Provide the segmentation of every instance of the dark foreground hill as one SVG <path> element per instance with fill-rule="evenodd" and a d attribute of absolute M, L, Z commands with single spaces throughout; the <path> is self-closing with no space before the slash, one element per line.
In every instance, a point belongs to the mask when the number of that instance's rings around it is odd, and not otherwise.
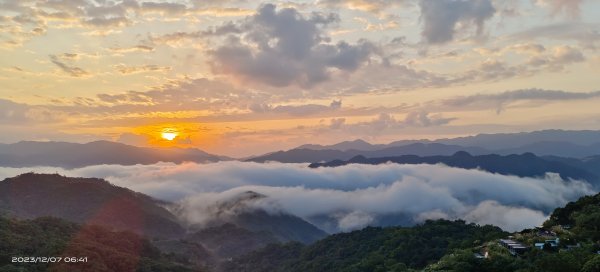
<path fill-rule="evenodd" d="M 585 162 L 578 159 L 562 159 L 558 157 L 539 157 L 531 153 L 517 154 L 503 156 L 494 154 L 474 156 L 466 152 L 461 151 L 449 156 L 435 156 L 423 157 L 412 155 L 408 155 L 391 157 L 369 158 L 362 156 L 357 156 L 347 161 L 335 160 L 324 163 L 313 163 L 308 166 L 312 168 L 325 167 L 335 167 L 350 164 L 370 164 L 374 165 L 387 163 L 408 164 L 444 164 L 448 166 L 466 169 L 480 169 L 488 172 L 506 175 L 513 175 L 523 177 L 538 177 L 543 176 L 547 173 L 557 173 L 564 179 L 584 180 L 594 184 L 598 183 L 600 178 L 597 174 L 599 164 L 594 161 Z"/>
<path fill-rule="evenodd" d="M 229 160 L 229 158 L 210 154 L 198 149 L 188 148 L 149 148 L 133 146 L 120 143 L 105 141 L 97 141 L 83 144 L 62 142 L 41 142 L 25 141 L 12 144 L 0 144 L 0 166 L 15 167 L 48 166 L 68 168 L 75 168 L 93 165 L 110 164 L 128 165 L 143 164 L 151 164 L 159 162 L 170 162 L 179 163 L 188 161 L 201 163 L 225 160 Z"/>
<path fill-rule="evenodd" d="M 191 264 L 182 262 L 172 255 L 166 255 L 162 253 L 146 239 L 138 235 L 128 232 L 114 232 L 98 226 L 83 226 L 55 218 L 39 218 L 32 220 L 17 220 L 0 217 L 0 271 L 89 271 L 93 272 L 126 271 L 146 271 L 151 272 L 174 271 L 206 271 L 199 267 L 191 268 Z M 13 258 L 20 257 L 61 257 L 60 262 L 55 258 L 50 260 L 58 261 L 53 263 L 44 262 L 39 259 L 37 263 L 31 262 L 13 262 Z"/>
<path fill-rule="evenodd" d="M 28 219 L 47 216 L 58 217 L 75 223 L 97 225 L 113 228 L 117 230 L 127 230 L 151 237 L 179 237 L 184 234 L 184 230 L 177 221 L 174 215 L 161 206 L 162 202 L 125 188 L 114 186 L 104 180 L 92 178 L 69 178 L 55 174 L 37 174 L 29 173 L 0 181 L 0 213 L 14 217 Z"/>

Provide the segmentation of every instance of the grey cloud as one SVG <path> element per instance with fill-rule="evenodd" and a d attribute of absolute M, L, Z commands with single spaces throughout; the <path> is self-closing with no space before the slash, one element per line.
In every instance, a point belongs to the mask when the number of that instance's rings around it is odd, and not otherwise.
<path fill-rule="evenodd" d="M 111 103 L 133 103 L 131 104 L 139 103 L 143 103 L 152 101 L 152 98 L 143 92 L 130 91 L 123 94 L 97 94 L 98 99 L 102 102 Z"/>
<path fill-rule="evenodd" d="M 160 35 L 150 36 L 150 41 L 154 43 L 163 44 L 175 44 L 182 41 L 187 40 L 192 40 L 201 38 L 206 37 L 227 35 L 228 34 L 242 33 L 243 30 L 237 25 L 232 22 L 228 22 L 218 26 L 211 27 L 207 28 L 209 29 L 190 32 L 177 32 Z"/>
<path fill-rule="evenodd" d="M 536 0 L 536 2 L 545 5 L 549 6 L 553 14 L 564 13 L 572 17 L 577 17 L 580 12 L 580 8 L 583 3 L 583 0 Z"/>
<path fill-rule="evenodd" d="M 171 70 L 171 67 L 160 66 L 156 65 L 131 66 L 127 66 L 123 64 L 118 64 L 120 65 L 115 65 L 114 67 L 119 73 L 124 74 L 144 73 L 145 72 L 162 72 Z"/>
<path fill-rule="evenodd" d="M 112 47 L 108 49 L 111 51 L 120 53 L 129 52 L 134 52 L 138 51 L 145 52 L 150 52 L 154 50 L 154 47 L 146 45 L 135 45 L 137 46 L 129 47 Z"/>
<path fill-rule="evenodd" d="M 568 64 L 577 62 L 581 62 L 585 60 L 585 58 L 582 53 L 578 49 L 568 46 L 562 46 L 556 48 L 554 53 L 552 57 L 553 57 L 556 62 L 560 64 Z"/>
<path fill-rule="evenodd" d="M 16 103 L 9 100 L 0 99 L 0 123 L 13 123 L 23 121 L 26 119 L 26 113 L 28 109 L 27 105 L 21 104 Z"/>
<path fill-rule="evenodd" d="M 294 116 L 303 116 L 316 114 L 325 112 L 329 112 L 337 110 L 341 108 L 341 100 L 333 100 L 329 106 L 316 104 L 294 105 L 286 105 L 272 106 L 268 104 L 262 103 L 258 103 L 250 105 L 249 109 L 253 112 L 258 113 L 283 113 L 288 114 Z"/>
<path fill-rule="evenodd" d="M 333 118 L 329 120 L 331 121 L 330 122 L 329 127 L 331 129 L 340 129 L 344 124 L 346 120 L 345 118 Z"/>
<path fill-rule="evenodd" d="M 320 5 L 327 7 L 334 7 L 332 8 L 343 7 L 353 9 L 361 10 L 370 12 L 379 13 L 385 10 L 395 6 L 407 6 L 413 4 L 408 0 L 319 0 L 317 3 Z"/>
<path fill-rule="evenodd" d="M 237 162 L 221 162 L 210 164 L 185 164 L 177 165 L 168 163 L 130 166 L 102 165 L 70 170 L 51 168 L 19 169 L 13 168 L 0 168 L 0 178 L 16 175 L 28 171 L 65 174 L 71 176 L 83 176 L 105 178 L 114 184 L 177 203 L 183 219 L 193 223 L 201 223 L 210 218 L 214 205 L 225 202 L 248 191 L 252 191 L 267 196 L 249 204 L 254 208 L 276 213 L 287 212 L 310 221 L 316 217 L 329 217 L 337 226 L 329 230 L 335 232 L 355 229 L 368 225 L 381 225 L 380 219 L 401 215 L 415 223 L 434 218 L 461 218 L 478 223 L 492 223 L 511 231 L 539 225 L 553 209 L 584 195 L 594 193 L 586 183 L 575 181 L 565 181 L 553 174 L 539 179 L 497 175 L 475 170 L 451 168 L 441 165 L 348 165 L 343 167 L 311 169 L 302 164 L 264 164 Z"/>
<path fill-rule="evenodd" d="M 508 47 L 502 50 L 515 50 L 518 52 L 523 52 L 527 51 L 531 53 L 529 58 L 522 62 L 517 64 L 510 64 L 497 58 L 489 58 L 479 64 L 474 68 L 461 73 L 456 74 L 445 82 L 446 85 L 459 84 L 467 82 L 478 82 L 495 81 L 509 78 L 520 77 L 529 77 L 542 72 L 560 72 L 565 70 L 567 66 L 584 61 L 585 57 L 579 48 L 568 46 L 557 46 L 551 50 L 540 47 L 529 45 L 519 45 L 516 47 Z"/>
<path fill-rule="evenodd" d="M 137 0 L 109 1 L 77 0 L 55 0 L 51 1 L 7 1 L 0 3 L 2 9 L 11 10 L 19 13 L 15 18 L 21 23 L 44 22 L 48 19 L 69 22 L 76 21 L 86 26 L 96 28 L 105 28 L 120 27 L 132 24 L 135 18 L 139 18 L 149 13 L 158 13 L 163 17 L 170 17 L 175 18 L 184 14 L 203 12 L 202 8 L 198 8 L 177 2 L 153 1 L 144 2 Z"/>
<path fill-rule="evenodd" d="M 484 23 L 493 16 L 496 11 L 490 0 L 420 0 L 419 4 L 421 11 L 421 19 L 424 23 L 422 34 L 425 40 L 431 44 L 441 44 L 453 40 L 456 31 L 457 23 L 463 23 L 469 25 L 474 25 L 476 28 L 476 35 L 480 36 L 484 30 Z"/>
<path fill-rule="evenodd" d="M 582 52 L 578 49 L 573 47 L 567 46 L 561 46 L 554 48 L 552 54 L 542 55 L 541 54 L 535 55 L 528 59 L 527 64 L 535 67 L 539 67 L 544 68 L 550 71 L 557 72 L 564 70 L 565 66 L 576 63 L 585 61 L 585 57 Z"/>
<path fill-rule="evenodd" d="M 185 13 L 188 9 L 187 5 L 171 2 L 142 2 L 141 5 L 142 10 L 146 12 L 156 12 L 171 15 L 177 15 Z"/>
<path fill-rule="evenodd" d="M 546 49 L 543 45 L 534 43 L 526 43 L 522 44 L 515 44 L 509 48 L 517 52 L 538 54 L 543 52 L 547 50 Z"/>
<path fill-rule="evenodd" d="M 414 111 L 407 114 L 404 120 L 398 120 L 393 116 L 389 114 L 385 113 L 381 113 L 374 119 L 372 121 L 355 124 L 352 126 L 359 127 L 367 127 L 371 128 L 376 131 L 380 131 L 386 129 L 402 128 L 411 127 L 422 127 L 439 126 L 446 125 L 457 118 L 445 118 L 440 114 L 431 114 L 425 111 Z"/>
<path fill-rule="evenodd" d="M 567 22 L 541 26 L 536 27 L 513 34 L 507 37 L 508 40 L 519 40 L 530 41 L 533 39 L 538 39 L 543 38 L 556 40 L 575 41 L 579 42 L 583 47 L 590 48 L 596 48 L 596 44 L 600 39 L 600 25 L 596 24 L 579 22 Z"/>
<path fill-rule="evenodd" d="M 405 118 L 404 122 L 407 126 L 420 127 L 439 126 L 447 124 L 456 119 L 457 118 L 445 118 L 440 114 L 430 114 L 424 111 L 417 112 L 409 112 Z"/>
<path fill-rule="evenodd" d="M 4 99 L 0 99 L 0 124 L 6 124 L 28 126 L 32 124 L 53 123 L 65 119 L 65 113 L 53 110 L 43 106 L 35 106 L 19 103 Z"/>
<path fill-rule="evenodd" d="M 130 24 L 131 22 L 128 16 L 128 11 L 135 11 L 139 9 L 139 3 L 134 0 L 126 0 L 121 2 L 103 1 L 97 3 L 85 1 L 85 5 L 79 4 L 79 8 L 83 10 L 84 15 L 81 19 L 82 23 L 91 26 L 104 28 L 111 27 L 118 27 Z"/>
<path fill-rule="evenodd" d="M 240 25 L 240 29 L 245 30 L 239 35 L 230 35 L 225 44 L 209 52 L 212 57 L 211 65 L 215 73 L 228 75 L 241 80 L 260 83 L 278 87 L 297 85 L 303 88 L 309 88 L 316 84 L 329 79 L 333 68 L 338 71 L 349 72 L 355 71 L 364 63 L 368 61 L 370 57 L 377 49 L 372 43 L 362 40 L 353 45 L 342 41 L 336 44 L 330 44 L 328 37 L 324 36 L 322 28 L 339 20 L 336 14 L 327 14 L 314 13 L 309 17 L 305 17 L 293 8 L 284 8 L 277 10 L 276 5 L 267 4 L 260 7 L 256 15 L 246 18 Z"/>
<path fill-rule="evenodd" d="M 442 100 L 441 105 L 459 108 L 463 108 L 468 106 L 482 108 L 495 108 L 498 113 L 505 109 L 508 106 L 513 103 L 521 101 L 536 101 L 540 102 L 547 101 L 559 101 L 578 100 L 596 98 L 600 97 L 600 91 L 586 92 L 569 92 L 558 90 L 530 89 L 518 90 L 506 91 L 501 93 L 491 94 L 479 94 Z"/>
<path fill-rule="evenodd" d="M 81 68 L 73 66 L 71 66 L 61 60 L 56 56 L 54 55 L 49 55 L 51 62 L 61 69 L 64 72 L 68 74 L 73 77 L 82 77 L 87 76 L 90 74 Z"/>

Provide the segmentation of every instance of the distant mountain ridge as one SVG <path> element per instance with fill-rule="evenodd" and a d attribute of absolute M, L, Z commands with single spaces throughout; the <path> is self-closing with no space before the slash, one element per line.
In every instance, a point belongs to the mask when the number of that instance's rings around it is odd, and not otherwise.
<path fill-rule="evenodd" d="M 386 145 L 377 145 L 371 144 L 361 139 L 357 139 L 352 141 L 346 141 L 331 145 L 306 144 L 298 147 L 295 149 L 304 149 L 321 150 L 325 150 L 329 149 L 345 151 L 350 150 L 376 150 Z"/>
<path fill-rule="evenodd" d="M 73 168 L 104 164 L 118 164 L 122 165 L 151 164 L 159 162 L 170 162 L 179 163 L 187 161 L 200 163 L 207 162 L 213 162 L 232 159 L 227 157 L 210 154 L 198 149 L 172 148 L 153 148 L 133 146 L 115 142 L 105 141 L 97 141 L 83 144 L 62 142 L 40 142 L 24 141 L 12 144 L 0 144 L 0 166 L 15 167 L 50 166 L 54 167 Z"/>
<path fill-rule="evenodd" d="M 335 160 L 348 160 L 358 155 L 362 155 L 366 157 L 385 157 L 407 155 L 427 156 L 442 155 L 451 155 L 459 151 L 465 151 L 473 155 L 496 154 L 503 155 L 533 153 L 538 156 L 552 156 L 582 158 L 600 155 L 600 131 L 580 131 L 544 130 L 531 132 L 498 134 L 481 134 L 474 136 L 462 137 L 449 139 L 427 140 L 404 140 L 392 142 L 388 144 L 371 144 L 361 139 L 346 141 L 331 145 L 306 144 L 290 150 L 273 152 L 247 159 L 247 161 L 261 162 L 274 161 L 288 163 L 311 163 Z"/>
<path fill-rule="evenodd" d="M 286 151 L 281 151 L 249 159 L 248 161 L 261 162 L 274 161 L 286 163 L 296 163 L 319 162 L 335 160 L 347 160 L 353 157 L 360 155 L 367 157 L 382 157 L 404 155 L 433 156 L 434 155 L 451 155 L 460 151 L 466 151 L 475 154 L 486 154 L 490 152 L 482 148 L 476 147 L 465 147 L 453 145 L 448 145 L 436 143 L 414 143 L 409 145 L 388 147 L 380 150 L 362 151 L 364 150 L 348 150 L 344 151 L 331 149 L 311 150 L 313 149 L 294 149 Z"/>
<path fill-rule="evenodd" d="M 285 163 L 304 163 L 325 162 L 335 160 L 348 160 L 358 155 L 369 157 L 385 157 L 407 155 L 427 156 L 444 155 L 448 156 L 462 150 L 474 155 L 494 154 L 505 155 L 531 152 L 538 156 L 550 156 L 582 158 L 600 155 L 600 131 L 585 130 L 579 131 L 555 130 L 544 130 L 531 132 L 487 134 L 463 137 L 432 140 L 402 140 L 384 144 L 372 144 L 360 139 L 329 145 L 305 144 L 292 149 L 277 151 L 242 159 L 244 161 L 262 162 L 273 161 Z M 107 141 L 98 141 L 82 144 L 77 143 L 24 141 L 12 144 L 0 144 L 0 166 L 11 167 L 25 167 L 46 166 L 68 168 L 76 168 L 94 165 L 107 164 L 129 165 L 142 164 L 151 164 L 159 162 L 171 162 L 175 163 L 190 162 L 202 163 L 234 160 L 225 156 L 210 154 L 196 148 L 160 148 L 140 147 Z"/>
<path fill-rule="evenodd" d="M 598 174 L 598 168 L 600 168 L 600 160 L 588 160 L 587 162 L 576 159 L 552 158 L 539 157 L 531 153 L 504 155 L 506 156 L 494 154 L 474 156 L 464 151 L 460 151 L 450 156 L 430 156 L 424 157 L 412 155 L 408 155 L 389 157 L 368 158 L 361 155 L 357 156 L 345 161 L 341 160 L 335 160 L 324 163 L 313 163 L 308 166 L 312 168 L 325 167 L 335 167 L 350 164 L 380 164 L 387 163 L 410 164 L 436 164 L 441 163 L 451 167 L 456 167 L 466 169 L 480 169 L 488 172 L 506 175 L 513 175 L 523 177 L 539 177 L 543 176 L 547 173 L 556 173 L 566 180 L 570 179 L 583 180 L 595 185 L 600 185 L 600 177 Z"/>
<path fill-rule="evenodd" d="M 563 142 L 583 146 L 594 145 L 600 143 L 600 131 L 592 130 L 539 130 L 541 131 L 510 133 L 478 134 L 479 135 L 451 138 L 442 138 L 434 140 L 424 139 L 417 139 L 393 141 L 387 144 L 372 144 L 361 139 L 357 139 L 352 141 L 346 141 L 330 145 L 307 144 L 296 147 L 298 150 L 303 148 L 316 150 L 331 149 L 344 151 L 353 149 L 366 151 L 373 150 L 378 150 L 389 147 L 410 145 L 416 143 L 439 143 L 448 145 L 471 146 L 477 146 L 492 150 L 514 149 L 542 142 Z"/>

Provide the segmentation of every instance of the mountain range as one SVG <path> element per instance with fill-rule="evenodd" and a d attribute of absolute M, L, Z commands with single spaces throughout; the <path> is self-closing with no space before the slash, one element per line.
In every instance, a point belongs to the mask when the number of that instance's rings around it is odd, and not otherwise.
<path fill-rule="evenodd" d="M 496 154 L 501 155 L 532 153 L 538 156 L 552 156 L 572 158 L 583 158 L 600 155 L 600 131 L 578 131 L 546 130 L 526 133 L 500 134 L 482 134 L 475 136 L 463 137 L 450 139 L 428 140 L 407 140 L 397 141 L 387 144 L 371 144 L 362 140 L 346 141 L 331 145 L 306 144 L 290 150 L 273 152 L 249 158 L 247 161 L 262 162 L 273 161 L 287 163 L 306 163 L 323 162 L 335 160 L 348 160 L 356 156 L 361 155 L 370 158 L 399 156 L 404 155 L 430 156 L 441 155 L 449 156 L 459 151 L 465 151 L 474 155 Z"/>
<path fill-rule="evenodd" d="M 67 168 L 77 168 L 86 166 L 106 164 L 134 165 L 137 164 L 151 164 L 159 162 L 170 162 L 179 163 L 188 161 L 201 163 L 225 160 L 231 160 L 227 157 L 210 154 L 195 148 L 153 148 L 132 146 L 120 143 L 105 141 L 97 141 L 83 144 L 62 142 L 45 142 L 24 141 L 12 144 L 0 144 L 0 166 L 15 167 L 48 166 Z"/>
<path fill-rule="evenodd" d="M 580 146 L 590 146 L 600 143 L 600 131 L 588 130 L 582 130 L 578 131 L 572 130 L 541 130 L 541 131 L 510 133 L 482 134 L 471 136 L 452 138 L 445 138 L 434 140 L 425 139 L 415 140 L 401 140 L 392 142 L 388 144 L 371 144 L 363 140 L 359 139 L 352 141 L 346 141 L 331 145 L 307 144 L 296 147 L 299 149 L 308 149 L 317 150 L 330 149 L 346 151 L 347 150 L 361 150 L 366 151 L 379 150 L 390 147 L 397 146 L 403 146 L 416 143 L 437 143 L 449 145 L 486 147 L 485 148 L 491 150 L 508 150 L 531 146 L 541 142 L 557 142 L 568 143 Z"/>
<path fill-rule="evenodd" d="M 525 133 L 499 134 L 482 134 L 474 136 L 433 140 L 404 140 L 392 142 L 388 144 L 371 144 L 363 140 L 346 141 L 331 145 L 307 144 L 288 150 L 277 151 L 238 160 L 257 162 L 307 163 L 324 162 L 335 160 L 349 160 L 359 154 L 368 158 L 391 157 L 406 155 L 427 156 L 449 156 L 463 150 L 473 155 L 495 154 L 502 155 L 533 153 L 538 156 L 551 156 L 569 158 L 583 158 L 600 155 L 600 131 L 579 131 L 545 130 Z M 46 142 L 23 141 L 11 144 L 0 144 L 0 166 L 9 167 L 28 167 L 43 166 L 60 167 L 68 169 L 94 165 L 107 164 L 130 165 L 163 162 L 181 163 L 186 162 L 204 163 L 233 160 L 229 157 L 211 154 L 195 148 L 162 148 L 140 147 L 107 141 L 97 141 L 88 143 Z"/>
<path fill-rule="evenodd" d="M 370 158 L 360 155 L 354 157 L 349 160 L 335 160 L 323 163 L 313 163 L 308 166 L 312 168 L 325 167 L 335 167 L 350 164 L 382 164 L 387 163 L 410 164 L 443 164 L 452 167 L 467 169 L 480 169 L 488 172 L 506 175 L 513 175 L 521 177 L 542 177 L 548 173 L 554 173 L 559 174 L 562 179 L 584 180 L 596 185 L 600 184 L 600 157 L 591 157 L 586 159 L 582 159 L 555 157 L 539 157 L 531 153 L 515 154 L 502 156 L 494 154 L 474 156 L 464 151 L 460 151 L 450 156 L 430 156 L 424 157 L 413 155 L 407 155 L 391 157 L 384 157 Z"/>

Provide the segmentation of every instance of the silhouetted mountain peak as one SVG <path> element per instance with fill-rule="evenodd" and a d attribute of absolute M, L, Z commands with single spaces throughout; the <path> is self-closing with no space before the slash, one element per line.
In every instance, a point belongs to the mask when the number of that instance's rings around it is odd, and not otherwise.
<path fill-rule="evenodd" d="M 324 237 L 326 233 L 308 222 L 298 217 L 285 212 L 279 209 L 276 203 L 264 195 L 253 191 L 246 191 L 236 195 L 225 201 L 220 202 L 206 208 L 206 214 L 209 214 L 210 219 L 200 224 L 190 226 L 190 230 L 201 231 L 229 224 L 254 232 L 265 232 L 280 241 L 296 241 L 308 243 Z"/>
<path fill-rule="evenodd" d="M 451 156 L 458 158 L 469 158 L 473 156 L 469 153 L 465 151 L 459 151 L 455 153 Z"/>
<path fill-rule="evenodd" d="M 367 161 L 367 158 L 365 156 L 361 155 L 358 155 L 354 157 L 349 160 L 350 163 L 359 163 Z"/>

